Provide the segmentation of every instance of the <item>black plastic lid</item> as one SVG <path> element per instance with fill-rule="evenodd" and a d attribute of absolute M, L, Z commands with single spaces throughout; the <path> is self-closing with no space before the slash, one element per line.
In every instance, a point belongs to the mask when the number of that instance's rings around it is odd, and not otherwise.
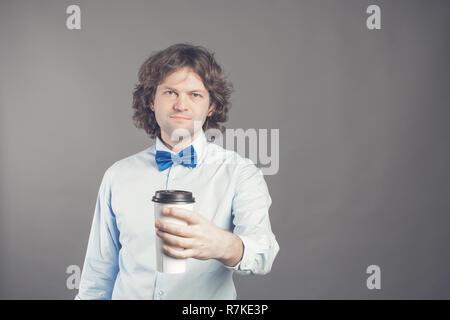
<path fill-rule="evenodd" d="M 193 197 L 191 192 L 180 190 L 158 190 L 160 191 L 156 191 L 154 197 L 153 195 L 152 201 L 160 203 L 193 203 L 196 201 Z"/>

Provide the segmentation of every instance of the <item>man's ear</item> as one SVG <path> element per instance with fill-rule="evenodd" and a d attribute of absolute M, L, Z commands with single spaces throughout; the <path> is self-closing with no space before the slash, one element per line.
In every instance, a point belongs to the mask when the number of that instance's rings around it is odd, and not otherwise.
<path fill-rule="evenodd" d="M 149 105 L 151 110 L 154 112 L 154 106 L 155 105 L 151 104 Z"/>

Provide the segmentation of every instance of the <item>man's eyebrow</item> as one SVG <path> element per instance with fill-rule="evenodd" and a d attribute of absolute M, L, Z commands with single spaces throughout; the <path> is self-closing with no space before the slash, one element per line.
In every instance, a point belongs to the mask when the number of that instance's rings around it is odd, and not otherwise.
<path fill-rule="evenodd" d="M 169 86 L 164 86 L 166 85 L 162 86 L 162 89 L 169 89 L 175 91 L 176 91 L 176 89 Z"/>
<path fill-rule="evenodd" d="M 178 90 L 169 86 L 163 85 L 165 86 L 162 86 L 163 91 L 164 89 L 168 89 L 174 91 L 178 91 Z M 188 92 L 200 92 L 207 93 L 207 91 L 202 89 L 194 89 L 196 90 L 191 90 Z"/>

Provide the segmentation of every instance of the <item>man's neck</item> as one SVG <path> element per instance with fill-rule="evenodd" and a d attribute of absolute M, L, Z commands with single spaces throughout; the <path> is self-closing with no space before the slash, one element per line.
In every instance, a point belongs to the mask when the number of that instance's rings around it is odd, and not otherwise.
<path fill-rule="evenodd" d="M 178 152 L 182 150 L 191 144 L 199 134 L 199 132 L 196 132 L 193 137 L 189 136 L 189 137 L 182 138 L 182 140 L 176 141 L 171 140 L 169 135 L 168 135 L 161 131 L 160 138 L 160 139 L 165 146 L 170 150 L 177 153 Z"/>

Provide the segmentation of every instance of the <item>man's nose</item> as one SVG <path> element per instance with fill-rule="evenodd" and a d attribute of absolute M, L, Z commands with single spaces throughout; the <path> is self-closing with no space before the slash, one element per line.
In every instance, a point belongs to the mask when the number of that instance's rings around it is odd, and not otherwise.
<path fill-rule="evenodd" d="M 183 111 L 187 110 L 187 98 L 185 94 L 180 94 L 175 102 L 174 107 L 174 109 L 181 111 Z"/>

